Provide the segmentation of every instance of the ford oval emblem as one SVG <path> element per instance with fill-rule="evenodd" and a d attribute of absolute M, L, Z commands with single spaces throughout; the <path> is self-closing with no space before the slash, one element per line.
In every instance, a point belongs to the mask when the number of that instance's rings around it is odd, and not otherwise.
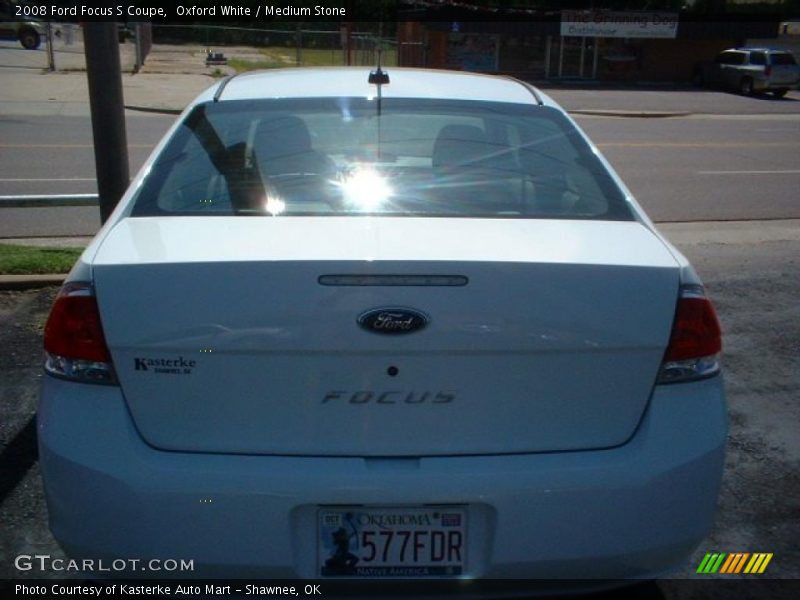
<path fill-rule="evenodd" d="M 412 333 L 425 327 L 430 319 L 423 313 L 413 309 L 397 307 L 387 307 L 370 310 L 358 316 L 358 324 L 369 332 L 393 335 Z"/>

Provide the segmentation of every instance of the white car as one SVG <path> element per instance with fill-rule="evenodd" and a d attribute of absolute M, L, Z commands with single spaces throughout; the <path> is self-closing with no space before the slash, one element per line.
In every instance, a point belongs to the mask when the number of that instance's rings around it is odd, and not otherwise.
<path fill-rule="evenodd" d="M 193 560 L 193 576 L 292 578 L 439 578 L 610 579 L 654 578 L 680 567 L 711 529 L 722 474 L 727 425 L 717 317 L 697 275 L 684 257 L 661 236 L 597 149 L 558 105 L 538 90 L 514 79 L 432 70 L 343 68 L 278 70 L 239 75 L 212 86 L 186 109 L 143 167 L 111 217 L 75 265 L 55 303 L 45 329 L 46 370 L 38 416 L 40 454 L 52 532 L 69 555 L 107 560 L 165 558 Z"/>

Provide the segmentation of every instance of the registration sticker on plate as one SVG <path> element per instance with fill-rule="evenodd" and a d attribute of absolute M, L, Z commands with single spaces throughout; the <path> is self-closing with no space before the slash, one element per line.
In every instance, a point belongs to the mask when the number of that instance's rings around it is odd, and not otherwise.
<path fill-rule="evenodd" d="M 318 514 L 318 571 L 321 577 L 443 577 L 462 575 L 464 569 L 466 549 L 467 511 L 462 507 L 416 507 L 378 508 L 354 507 L 350 508 L 322 508 Z"/>

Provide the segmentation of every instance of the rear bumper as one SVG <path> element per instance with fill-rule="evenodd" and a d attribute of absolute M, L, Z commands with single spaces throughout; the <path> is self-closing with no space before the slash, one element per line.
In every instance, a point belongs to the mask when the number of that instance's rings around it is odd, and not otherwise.
<path fill-rule="evenodd" d="M 76 384 L 45 376 L 38 417 L 40 457 L 52 532 L 69 555 L 107 560 L 121 558 L 193 560 L 193 572 L 149 573 L 145 576 L 316 577 L 316 506 L 363 504 L 388 505 L 467 504 L 470 518 L 467 572 L 473 577 L 600 579 L 655 577 L 680 565 L 711 529 L 722 472 L 727 425 L 724 391 L 720 376 L 696 383 L 658 386 L 634 438 L 619 448 L 597 451 L 501 456 L 445 457 L 399 460 L 194 454 L 158 451 L 145 444 L 134 427 L 119 388 Z"/>

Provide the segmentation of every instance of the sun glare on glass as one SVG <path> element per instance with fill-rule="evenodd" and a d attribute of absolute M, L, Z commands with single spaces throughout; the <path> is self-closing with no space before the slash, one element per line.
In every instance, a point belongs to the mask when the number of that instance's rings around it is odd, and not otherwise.
<path fill-rule="evenodd" d="M 349 204 L 361 209 L 367 210 L 378 208 L 392 196 L 392 190 L 387 181 L 377 171 L 369 167 L 359 167 L 346 176 L 340 184 L 342 189 L 345 201 Z"/>
<path fill-rule="evenodd" d="M 285 211 L 286 207 L 285 203 L 280 197 L 269 195 L 271 196 L 267 196 L 264 207 L 267 212 L 273 216 L 276 216 L 281 214 Z"/>

